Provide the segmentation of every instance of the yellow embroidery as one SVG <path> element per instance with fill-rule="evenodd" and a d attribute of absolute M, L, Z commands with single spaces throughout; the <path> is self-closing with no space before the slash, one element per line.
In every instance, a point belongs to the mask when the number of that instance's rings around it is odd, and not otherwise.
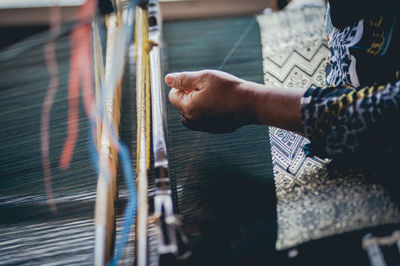
<path fill-rule="evenodd" d="M 382 49 L 385 42 L 385 36 L 384 31 L 382 27 L 383 23 L 383 18 L 381 15 L 378 20 L 379 21 L 375 21 L 371 18 L 369 21 L 369 24 L 373 30 L 372 32 L 372 36 L 374 40 L 371 44 L 371 46 L 367 49 L 367 53 L 372 54 L 370 55 L 375 55 L 379 54 Z"/>
<path fill-rule="evenodd" d="M 323 124 L 328 125 L 332 125 L 333 121 L 332 118 L 337 116 L 342 110 L 346 109 L 349 105 L 353 104 L 355 99 L 358 100 L 366 98 L 373 94 L 386 89 L 386 85 L 382 85 L 378 86 L 374 85 L 370 87 L 365 87 L 359 90 L 354 90 L 349 93 L 341 95 L 337 100 L 325 109 L 318 119 L 315 120 L 314 126 L 316 130 L 319 134 L 325 134 L 321 126 Z M 343 101 L 346 97 L 347 102 Z"/>

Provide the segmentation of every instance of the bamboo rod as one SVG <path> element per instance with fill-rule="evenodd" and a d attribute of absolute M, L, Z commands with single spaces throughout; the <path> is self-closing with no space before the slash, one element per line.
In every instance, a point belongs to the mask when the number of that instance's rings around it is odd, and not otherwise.
<path fill-rule="evenodd" d="M 148 85 L 149 86 L 148 39 L 148 33 L 147 10 L 138 6 L 136 14 L 136 60 L 137 64 L 136 77 L 136 81 L 137 121 L 137 166 L 138 206 L 136 226 L 137 246 L 136 244 L 137 264 L 139 266 L 145 266 L 147 263 L 147 230 L 148 208 L 148 194 L 147 196 L 148 182 L 149 152 L 149 125 L 150 127 L 149 104 L 150 98 Z"/>
<path fill-rule="evenodd" d="M 118 161 L 117 151 L 111 143 L 109 129 L 105 123 L 103 123 L 101 131 L 100 157 L 99 161 L 100 165 L 100 172 L 97 187 L 96 204 L 95 208 L 96 230 L 95 265 L 104 265 L 109 262 L 112 254 L 111 250 L 113 241 L 113 236 L 115 220 L 115 212 L 114 203 L 116 196 L 116 172 Z M 116 14 L 111 14 L 108 21 L 108 29 L 106 55 L 105 79 L 106 84 L 111 77 L 112 69 L 112 62 L 114 55 L 115 48 L 118 31 L 117 18 Z M 104 119 L 111 121 L 114 126 L 117 133 L 119 124 L 120 112 L 120 86 L 118 84 L 114 94 L 108 94 L 105 99 L 104 107 Z"/>

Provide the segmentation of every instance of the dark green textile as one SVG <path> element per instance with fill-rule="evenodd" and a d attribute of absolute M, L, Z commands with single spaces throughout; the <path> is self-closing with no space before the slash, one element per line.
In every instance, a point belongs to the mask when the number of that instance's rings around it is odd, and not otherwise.
<path fill-rule="evenodd" d="M 40 123 L 42 107 L 49 80 L 43 54 L 47 34 L 41 34 L 0 52 L 0 120 L 2 124 L 0 131 L 0 262 L 6 264 L 50 264 L 92 265 L 94 244 L 94 205 L 97 178 L 89 157 L 88 146 L 88 123 L 80 99 L 79 136 L 70 168 L 63 172 L 58 166 L 60 154 L 67 134 L 69 55 L 68 37 L 64 36 L 57 41 L 57 56 L 60 75 L 60 84 L 52 110 L 50 128 L 50 149 L 53 187 L 58 209 L 57 214 L 52 214 L 46 202 L 40 147 Z M 171 167 L 177 210 L 182 219 L 184 231 L 192 242 L 193 256 L 184 264 L 217 264 L 223 259 L 242 257 L 256 252 L 273 251 L 276 234 L 276 204 L 267 128 L 260 126 L 245 127 L 231 134 L 217 135 L 189 131 L 181 125 L 176 111 L 168 104 L 168 127 Z M 219 67 L 245 29 L 251 29 L 221 70 L 258 83 L 263 81 L 260 32 L 254 18 L 232 18 L 200 21 L 165 23 L 164 28 L 165 50 L 165 68 L 168 72 Z M 131 67 L 124 80 L 121 125 L 121 138 L 130 148 L 134 160 L 136 135 L 135 126 L 134 81 L 128 78 L 133 76 Z M 120 200 L 117 206 L 119 224 L 126 197 L 124 182 L 120 181 Z"/>
<path fill-rule="evenodd" d="M 51 113 L 50 132 L 50 152 L 53 190 L 58 210 L 57 214 L 52 214 L 46 202 L 40 145 L 40 126 L 42 106 L 49 83 L 49 77 L 44 58 L 44 43 L 48 38 L 47 33 L 43 33 L 21 42 L 0 52 L 0 141 L 0 264 L 13 265 L 40 265 L 52 263 L 52 265 L 66 265 L 93 264 L 94 230 L 93 222 L 97 175 L 91 163 L 88 151 L 88 122 L 80 99 L 79 135 L 70 167 L 64 171 L 58 167 L 60 155 L 67 134 L 69 55 L 69 38 L 65 36 L 57 40 L 57 56 L 59 71 L 59 86 Z"/>
<path fill-rule="evenodd" d="M 276 233 L 276 202 L 268 135 L 266 126 L 252 126 L 244 127 L 230 134 L 215 135 L 207 133 L 191 131 L 182 126 L 177 110 L 168 103 L 168 131 L 172 178 L 175 182 L 177 210 L 182 219 L 184 231 L 192 241 L 193 255 L 186 264 L 213 264 L 228 263 L 229 258 L 238 258 L 257 252 L 271 252 L 274 248 Z M 261 83 L 263 82 L 261 43 L 258 25 L 252 16 L 238 18 L 216 19 L 165 23 L 163 31 L 164 37 L 165 71 L 170 72 L 209 69 L 218 69 L 233 47 L 238 46 L 222 69 L 241 78 Z M 234 45 L 239 39 L 244 39 L 238 44 Z"/>

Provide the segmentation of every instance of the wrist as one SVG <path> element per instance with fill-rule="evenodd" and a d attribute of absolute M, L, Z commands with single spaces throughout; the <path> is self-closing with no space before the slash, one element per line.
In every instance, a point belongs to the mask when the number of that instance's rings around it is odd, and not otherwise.
<path fill-rule="evenodd" d="M 238 91 L 240 92 L 238 97 L 238 101 L 240 104 L 239 112 L 237 112 L 237 119 L 239 124 L 244 125 L 257 124 L 261 124 L 261 122 L 258 114 L 257 107 L 259 101 L 261 97 L 262 91 L 256 86 L 260 84 L 258 84 L 251 82 L 243 80 L 242 82 L 238 84 Z"/>
<path fill-rule="evenodd" d="M 305 90 L 301 88 L 269 87 L 263 85 L 259 85 L 259 94 L 256 100 L 255 108 L 258 119 L 261 124 L 265 124 L 276 127 L 302 134 L 303 134 L 303 127 L 301 119 L 300 102 Z"/>
<path fill-rule="evenodd" d="M 305 90 L 298 88 L 289 88 L 267 87 L 266 85 L 245 81 L 240 85 L 245 93 L 243 97 L 244 106 L 244 116 L 246 117 L 248 124 L 264 124 L 281 128 L 303 134 L 303 127 L 301 119 L 300 106 L 300 101 Z"/>

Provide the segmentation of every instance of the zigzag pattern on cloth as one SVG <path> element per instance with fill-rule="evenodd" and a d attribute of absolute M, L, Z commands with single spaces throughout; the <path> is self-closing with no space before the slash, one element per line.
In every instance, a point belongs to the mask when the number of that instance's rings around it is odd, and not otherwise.
<path fill-rule="evenodd" d="M 284 84 L 294 83 L 294 79 L 303 78 L 302 85 L 324 85 L 324 75 L 320 72 L 323 68 L 326 55 L 328 49 L 324 43 L 313 49 L 309 49 L 314 53 L 309 58 L 295 50 L 288 54 L 281 57 L 269 57 L 265 58 L 264 65 L 268 68 L 268 72 L 265 73 L 266 77 L 265 77 L 268 82 L 274 82 Z M 270 74 L 275 72 L 275 75 Z"/>
<path fill-rule="evenodd" d="M 322 25 L 323 13 L 313 9 L 307 9 L 302 12 L 289 12 L 287 11 L 276 13 L 270 16 L 262 16 L 258 17 L 259 23 L 266 25 L 265 30 L 261 30 L 261 33 L 264 47 L 263 52 L 264 83 L 272 86 L 295 87 L 317 87 L 325 85 L 324 64 L 329 51 L 326 43 Z M 272 145 L 271 150 L 274 166 L 274 172 L 277 189 L 277 193 L 283 190 L 291 188 L 296 184 L 303 185 L 302 174 L 306 168 L 312 164 L 316 164 L 320 167 L 324 166 L 321 160 L 307 159 L 301 148 L 307 141 L 307 139 L 287 131 L 269 126 L 270 140 Z M 300 25 L 307 23 L 307 27 L 294 27 L 289 25 L 301 24 Z M 273 28 L 280 28 L 280 31 L 270 30 Z M 288 170 L 294 175 L 287 175 Z M 316 18 L 310 18 L 312 14 Z M 289 17 L 287 13 L 291 13 Z M 284 31 L 281 27 L 285 27 Z M 299 42 L 295 41 L 297 38 Z"/>
<path fill-rule="evenodd" d="M 309 140 L 295 134 L 278 128 L 269 127 L 269 133 L 277 197 L 278 233 L 276 248 L 280 250 L 292 247 L 313 240 L 348 232 L 385 224 L 398 223 L 400 219 L 400 214 L 397 204 L 391 199 L 383 186 L 372 182 L 368 172 L 352 171 L 343 172 L 339 171 L 330 172 L 327 168 L 327 162 L 317 157 L 306 157 L 301 147 Z M 325 86 L 324 63 L 329 51 L 326 42 L 323 24 L 324 8 L 309 7 L 299 10 L 287 10 L 257 17 L 260 27 L 263 49 L 264 83 L 272 86 L 305 88 Z M 379 178 L 384 174 L 378 173 Z"/>

